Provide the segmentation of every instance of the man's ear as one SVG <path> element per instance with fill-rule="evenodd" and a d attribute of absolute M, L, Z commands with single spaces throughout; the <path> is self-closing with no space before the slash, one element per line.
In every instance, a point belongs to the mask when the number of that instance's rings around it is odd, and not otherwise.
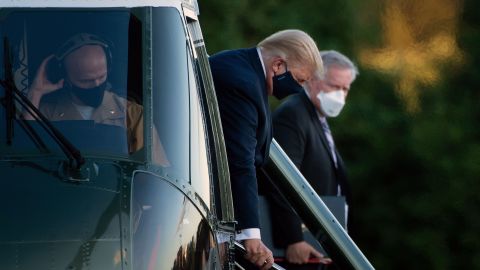
<path fill-rule="evenodd" d="M 271 63 L 273 72 L 276 74 L 280 71 L 285 64 L 285 60 L 279 57 L 274 57 Z"/>

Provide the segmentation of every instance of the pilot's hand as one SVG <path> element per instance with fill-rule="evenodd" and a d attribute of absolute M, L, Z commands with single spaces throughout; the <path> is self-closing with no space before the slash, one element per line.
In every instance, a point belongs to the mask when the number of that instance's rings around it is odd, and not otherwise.
<path fill-rule="evenodd" d="M 29 97 L 33 96 L 40 99 L 44 95 L 62 88 L 64 83 L 64 79 L 62 79 L 57 82 L 52 82 L 48 80 L 46 69 L 47 64 L 55 55 L 51 55 L 43 60 L 38 69 L 37 73 L 31 86 L 29 93 Z"/>
<path fill-rule="evenodd" d="M 297 242 L 288 246 L 286 252 L 286 258 L 288 262 L 295 264 L 304 264 L 309 262 L 309 259 L 313 257 L 318 259 L 318 262 L 325 264 L 329 264 L 332 262 L 330 258 L 325 258 L 324 255 L 319 252 L 309 244 L 304 241 L 300 241 L 302 242 Z"/>
<path fill-rule="evenodd" d="M 39 108 L 40 102 L 44 95 L 62 88 L 64 83 L 64 79 L 62 79 L 57 82 L 50 82 L 47 77 L 46 67 L 49 60 L 55 56 L 51 55 L 42 61 L 39 67 L 36 75 L 28 93 L 28 98 L 33 105 L 37 108 Z M 28 111 L 24 111 L 23 115 L 25 120 L 33 120 L 36 118 Z"/>
<path fill-rule="evenodd" d="M 252 263 L 256 265 L 259 269 L 266 270 L 271 268 L 273 264 L 273 255 L 271 251 L 266 247 L 260 239 L 247 239 L 243 241 L 246 252 L 245 258 Z"/>

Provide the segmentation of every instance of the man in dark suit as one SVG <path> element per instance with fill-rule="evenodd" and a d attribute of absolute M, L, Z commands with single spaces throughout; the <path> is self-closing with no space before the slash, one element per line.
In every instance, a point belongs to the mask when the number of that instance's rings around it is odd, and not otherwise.
<path fill-rule="evenodd" d="M 258 193 L 256 169 L 264 164 L 268 156 L 272 133 L 271 116 L 268 103 L 268 95 L 273 95 L 279 98 L 302 91 L 301 85 L 315 76 L 319 76 L 323 69 L 321 58 L 315 43 L 309 35 L 299 30 L 284 30 L 271 35 L 262 41 L 254 48 L 223 51 L 211 56 L 209 60 L 214 81 L 225 139 L 232 189 L 235 217 L 238 222 L 236 239 L 243 242 L 247 252 L 246 258 L 260 268 L 265 269 L 270 268 L 273 262 L 272 252 L 262 243 L 259 227 Z"/>
<path fill-rule="evenodd" d="M 325 77 L 317 77 L 306 83 L 305 90 L 301 93 L 291 96 L 277 108 L 273 115 L 274 137 L 303 175 L 309 182 L 319 195 L 336 196 L 347 196 L 347 202 L 345 209 L 345 216 L 348 212 L 349 190 L 346 177 L 345 166 L 335 146 L 326 118 L 335 117 L 340 113 L 351 85 L 358 73 L 356 66 L 345 56 L 335 51 L 321 51 L 325 72 Z M 304 264 L 312 257 L 321 257 L 320 253 L 304 241 L 301 226 L 302 222 L 294 212 L 277 204 L 273 209 L 274 243 L 286 249 L 286 258 L 288 262 L 296 264 Z"/>

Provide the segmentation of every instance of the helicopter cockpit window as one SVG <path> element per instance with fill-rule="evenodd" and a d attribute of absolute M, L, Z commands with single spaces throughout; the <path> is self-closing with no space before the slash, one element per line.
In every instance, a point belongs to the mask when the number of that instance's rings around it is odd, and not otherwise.
<path fill-rule="evenodd" d="M 145 24 L 152 22 L 145 8 L 123 9 L 58 9 L 3 9 L 0 13 L 0 32 L 4 49 L 0 53 L 0 78 L 5 82 L 0 89 L 1 104 L 0 109 L 0 155 L 10 156 L 31 155 L 61 152 L 60 147 L 41 125 L 40 120 L 32 108 L 24 105 L 11 96 L 13 86 L 25 95 L 33 106 L 85 156 L 90 155 L 151 162 L 159 166 L 172 168 L 181 160 L 189 160 L 185 157 L 178 157 L 179 153 L 188 156 L 188 151 L 177 151 L 188 146 L 188 132 L 180 121 L 189 122 L 179 111 L 178 106 L 184 106 L 182 99 L 188 100 L 188 96 L 176 97 L 176 86 L 187 80 L 186 71 L 158 75 L 152 88 L 152 69 L 176 71 L 172 64 L 179 68 L 186 55 L 176 59 L 166 52 L 157 56 L 149 46 L 153 34 L 156 43 L 180 42 L 180 46 L 185 46 L 185 40 L 170 40 L 175 30 L 151 34 L 156 29 Z M 163 121 L 164 117 L 156 116 L 151 108 L 152 102 L 145 100 L 152 97 L 152 90 L 157 98 L 154 105 L 163 107 L 162 112 L 169 116 L 170 121 Z M 171 13 L 179 17 L 178 12 L 165 11 L 158 16 L 167 16 Z M 177 44 L 161 45 L 172 49 Z M 162 23 L 167 23 L 173 19 L 164 18 Z M 180 36 L 184 35 L 180 25 Z M 178 140 L 185 137 L 185 142 Z"/>
<path fill-rule="evenodd" d="M 4 46 L 8 46 L 10 55 L 2 55 L 2 69 L 6 69 L 6 64 L 10 64 L 12 69 L 12 77 L 3 80 L 12 80 L 17 89 L 22 92 L 37 109 L 69 140 L 83 153 L 127 157 L 142 146 L 142 95 L 141 62 L 130 61 L 136 57 L 129 55 L 129 48 L 141 49 L 140 40 L 133 39 L 129 34 L 142 25 L 133 23 L 135 19 L 128 12 L 120 11 L 98 12 L 17 10 L 7 14 L 1 23 L 1 29 Z M 34 153 L 36 145 L 27 137 L 34 133 L 50 151 L 56 151 L 55 147 L 36 121 L 35 114 L 31 109 L 15 104 L 15 123 L 13 136 L 4 140 L 11 140 L 15 147 L 7 148 L 2 139 L 2 148 L 13 154 Z M 4 116 L 1 121 L 6 121 Z"/>

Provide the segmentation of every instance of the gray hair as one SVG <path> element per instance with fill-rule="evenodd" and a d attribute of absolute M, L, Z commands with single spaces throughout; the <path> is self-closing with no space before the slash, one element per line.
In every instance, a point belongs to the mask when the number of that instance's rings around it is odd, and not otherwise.
<path fill-rule="evenodd" d="M 347 57 L 339 52 L 334 50 L 329 50 L 325 51 L 320 51 L 320 54 L 323 62 L 324 68 L 324 70 L 325 74 L 330 67 L 335 67 L 345 69 L 349 69 L 352 71 L 353 79 L 354 81 L 359 72 L 357 66 Z"/>

